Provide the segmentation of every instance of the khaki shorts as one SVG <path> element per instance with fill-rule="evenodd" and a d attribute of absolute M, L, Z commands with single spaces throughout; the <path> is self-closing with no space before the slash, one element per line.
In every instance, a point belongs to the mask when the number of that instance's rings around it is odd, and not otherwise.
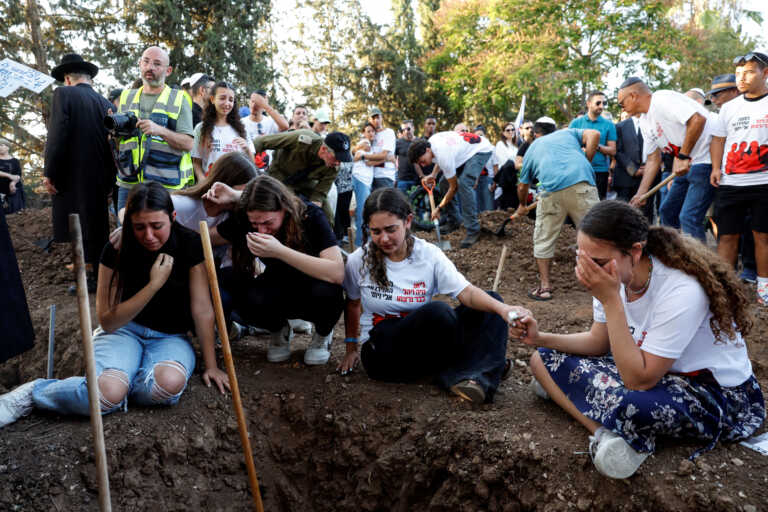
<path fill-rule="evenodd" d="M 537 209 L 535 226 L 533 238 L 534 244 L 534 258 L 549 259 L 554 257 L 556 241 L 567 216 L 570 216 L 577 227 L 590 208 L 599 202 L 598 194 L 596 187 L 585 182 L 581 182 L 564 189 L 551 193 L 539 198 Z"/>

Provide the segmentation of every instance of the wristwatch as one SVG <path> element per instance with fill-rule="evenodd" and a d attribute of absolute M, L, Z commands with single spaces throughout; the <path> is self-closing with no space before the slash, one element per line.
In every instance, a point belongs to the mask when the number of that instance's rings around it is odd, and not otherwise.
<path fill-rule="evenodd" d="M 691 160 L 691 157 L 688 155 L 681 152 L 677 152 L 679 153 L 675 157 L 681 160 Z"/>

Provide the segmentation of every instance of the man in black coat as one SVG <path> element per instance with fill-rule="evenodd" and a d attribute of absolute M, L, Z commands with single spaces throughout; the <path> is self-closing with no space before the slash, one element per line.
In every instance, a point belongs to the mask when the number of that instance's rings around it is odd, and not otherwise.
<path fill-rule="evenodd" d="M 116 171 L 103 119 L 113 106 L 109 101 L 94 91 L 91 84 L 92 78 L 99 72 L 97 66 L 83 60 L 80 55 L 70 54 L 64 56 L 61 64 L 52 70 L 52 76 L 66 85 L 54 90 L 45 155 L 44 184 L 52 198 L 54 238 L 56 242 L 69 242 L 68 214 L 79 213 L 82 231 L 85 261 L 89 268 L 88 281 L 89 291 L 95 291 L 96 281 L 96 271 L 101 252 L 108 239 L 108 220 L 107 199 L 115 179 Z"/>
<path fill-rule="evenodd" d="M 636 193 L 640 184 L 645 166 L 645 156 L 643 152 L 643 138 L 639 128 L 639 119 L 635 117 L 630 117 L 616 124 L 617 140 L 612 188 L 616 193 L 618 199 L 629 202 Z M 647 218 L 652 222 L 653 214 L 653 200 L 648 200 L 642 209 Z"/>

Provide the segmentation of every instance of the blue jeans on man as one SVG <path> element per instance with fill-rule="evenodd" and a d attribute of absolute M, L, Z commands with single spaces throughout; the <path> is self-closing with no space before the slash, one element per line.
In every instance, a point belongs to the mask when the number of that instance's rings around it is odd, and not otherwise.
<path fill-rule="evenodd" d="M 356 203 L 355 214 L 355 245 L 358 247 L 363 245 L 363 210 L 364 204 L 371 192 L 372 186 L 364 183 L 354 176 L 353 177 L 353 189 Z"/>
<path fill-rule="evenodd" d="M 465 162 L 463 171 L 458 179 L 458 195 L 461 205 L 461 218 L 468 236 L 476 235 L 480 230 L 480 224 L 478 218 L 477 202 L 475 194 L 475 185 L 492 152 L 482 152 L 476 154 Z M 459 208 L 454 199 L 446 206 L 447 213 L 454 218 L 459 218 Z"/>
<path fill-rule="evenodd" d="M 691 167 L 688 173 L 673 180 L 671 188 L 667 194 L 660 208 L 661 224 L 680 229 L 684 232 L 702 241 L 705 239 L 704 217 L 714 197 L 714 187 L 710 184 L 711 164 L 696 164 Z"/>
<path fill-rule="evenodd" d="M 400 190 L 407 196 L 410 189 L 415 186 L 417 186 L 421 183 L 419 181 L 411 180 L 397 180 L 396 187 Z"/>

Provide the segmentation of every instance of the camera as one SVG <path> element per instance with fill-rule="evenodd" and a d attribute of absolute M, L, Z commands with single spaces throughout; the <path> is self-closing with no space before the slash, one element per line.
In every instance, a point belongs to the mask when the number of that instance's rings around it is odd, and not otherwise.
<path fill-rule="evenodd" d="M 122 113 L 108 114 L 104 119 L 104 125 L 113 137 L 131 137 L 137 133 L 137 125 L 138 119 L 133 112 Z"/>

